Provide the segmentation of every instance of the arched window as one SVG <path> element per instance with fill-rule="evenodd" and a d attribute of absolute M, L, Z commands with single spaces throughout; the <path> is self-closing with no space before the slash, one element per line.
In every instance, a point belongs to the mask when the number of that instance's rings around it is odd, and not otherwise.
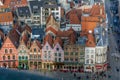
<path fill-rule="evenodd" d="M 10 53 L 12 53 L 12 49 L 10 49 Z"/>
<path fill-rule="evenodd" d="M 21 56 L 19 56 L 19 60 L 21 60 Z"/>
<path fill-rule="evenodd" d="M 15 59 L 15 55 L 13 55 L 13 61 Z"/>
<path fill-rule="evenodd" d="M 5 60 L 5 56 L 3 56 L 3 60 Z"/>
<path fill-rule="evenodd" d="M 5 53 L 8 53 L 8 51 L 9 50 L 5 49 Z"/>
<path fill-rule="evenodd" d="M 24 59 L 24 56 L 22 56 L 22 59 Z"/>
<path fill-rule="evenodd" d="M 8 60 L 10 60 L 10 56 L 8 56 Z"/>

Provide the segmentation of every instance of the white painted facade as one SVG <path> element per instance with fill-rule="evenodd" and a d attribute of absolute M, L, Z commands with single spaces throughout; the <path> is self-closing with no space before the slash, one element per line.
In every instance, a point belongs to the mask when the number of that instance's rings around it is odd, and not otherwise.
<path fill-rule="evenodd" d="M 95 66 L 95 47 L 85 47 L 85 63 L 84 70 L 87 72 L 92 72 L 95 68 L 94 64 Z M 89 67 L 91 69 L 86 68 Z"/>
<path fill-rule="evenodd" d="M 54 18 L 58 21 L 62 20 L 61 19 L 61 7 L 55 8 L 47 8 L 41 7 L 41 25 L 45 25 L 46 23 L 47 17 L 51 14 L 53 14 Z M 49 14 L 46 14 L 47 13 Z"/>
<path fill-rule="evenodd" d="M 105 63 L 107 60 L 107 46 L 96 46 L 96 63 L 99 64 Z"/>

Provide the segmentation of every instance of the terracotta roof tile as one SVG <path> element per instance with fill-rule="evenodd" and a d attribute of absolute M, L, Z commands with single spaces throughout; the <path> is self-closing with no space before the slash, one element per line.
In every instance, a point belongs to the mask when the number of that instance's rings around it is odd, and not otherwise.
<path fill-rule="evenodd" d="M 58 37 L 54 40 L 54 44 L 55 46 L 58 42 L 62 48 L 63 44 L 63 43 L 60 37 Z"/>
<path fill-rule="evenodd" d="M 104 5 L 102 4 L 95 4 L 97 5 L 93 5 L 90 13 L 90 16 L 100 16 L 104 18 L 106 18 L 106 13 L 105 12 Z"/>
<path fill-rule="evenodd" d="M 7 12 L 3 13 L 0 13 L 0 22 L 13 22 L 13 17 L 12 12 Z"/>
<path fill-rule="evenodd" d="M 54 28 L 50 27 L 46 29 L 45 32 L 47 33 L 49 31 L 53 32 L 56 36 L 57 32 Z"/>
<path fill-rule="evenodd" d="M 0 35 L 2 40 L 4 40 L 4 36 L 5 37 L 3 32 L 4 31 L 0 30 Z"/>
<path fill-rule="evenodd" d="M 16 49 L 19 45 L 20 36 L 18 32 L 17 33 L 16 29 L 12 29 L 8 34 L 8 36 L 16 47 Z"/>
<path fill-rule="evenodd" d="M 28 2 L 27 4 L 27 0 L 4 0 L 4 5 L 7 5 L 11 7 L 16 7 L 27 6 Z"/>
<path fill-rule="evenodd" d="M 66 18 L 70 21 L 70 24 L 80 24 L 81 23 L 81 19 L 82 11 L 81 9 L 74 9 L 70 11 L 66 14 Z"/>
<path fill-rule="evenodd" d="M 6 9 L 4 8 L 9 8 L 9 6 L 5 5 L 4 5 L 0 6 L 0 8 Z"/>
<path fill-rule="evenodd" d="M 29 39 L 27 35 L 27 34 L 24 33 L 21 37 L 21 42 L 24 42 L 27 47 L 27 43 Z"/>
<path fill-rule="evenodd" d="M 58 30 L 60 28 L 60 24 L 56 21 L 53 15 L 51 14 L 48 18 L 46 24 L 46 29 L 50 27 L 55 28 L 53 29 Z"/>
<path fill-rule="evenodd" d="M 44 43 L 45 45 L 47 41 L 52 48 L 53 45 L 53 39 L 51 35 L 49 34 L 47 34 L 44 39 Z"/>
<path fill-rule="evenodd" d="M 88 40 L 86 42 L 86 46 L 89 47 L 95 47 L 96 46 L 95 41 L 94 35 L 91 33 L 92 34 L 88 33 L 87 36 Z"/>
<path fill-rule="evenodd" d="M 71 34 L 69 38 L 69 43 L 71 44 L 75 44 L 76 42 L 76 35 L 75 34 Z"/>
<path fill-rule="evenodd" d="M 69 37 L 72 32 L 70 31 L 60 31 L 60 29 L 57 33 L 57 37 Z"/>
<path fill-rule="evenodd" d="M 32 31 L 31 27 L 26 24 L 23 30 L 26 30 L 31 33 Z"/>
<path fill-rule="evenodd" d="M 40 42 L 36 39 L 31 43 L 36 43 L 39 48 L 41 49 L 42 47 Z"/>

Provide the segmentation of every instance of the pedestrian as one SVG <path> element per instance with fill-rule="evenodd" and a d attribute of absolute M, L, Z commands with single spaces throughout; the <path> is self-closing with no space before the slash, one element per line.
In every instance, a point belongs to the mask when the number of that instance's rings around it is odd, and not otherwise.
<path fill-rule="evenodd" d="M 74 72 L 74 77 L 76 77 L 76 74 Z"/>

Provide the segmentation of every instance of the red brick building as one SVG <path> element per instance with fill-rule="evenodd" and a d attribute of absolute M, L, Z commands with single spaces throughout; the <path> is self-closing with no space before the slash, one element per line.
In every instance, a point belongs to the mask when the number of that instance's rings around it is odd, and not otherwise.
<path fill-rule="evenodd" d="M 19 43 L 19 38 L 20 36 L 15 29 L 14 29 L 10 31 L 6 37 L 3 42 L 3 44 L 0 51 L 0 66 L 2 67 L 17 68 L 18 66 L 18 53 L 17 48 L 19 44 L 18 41 Z"/>

